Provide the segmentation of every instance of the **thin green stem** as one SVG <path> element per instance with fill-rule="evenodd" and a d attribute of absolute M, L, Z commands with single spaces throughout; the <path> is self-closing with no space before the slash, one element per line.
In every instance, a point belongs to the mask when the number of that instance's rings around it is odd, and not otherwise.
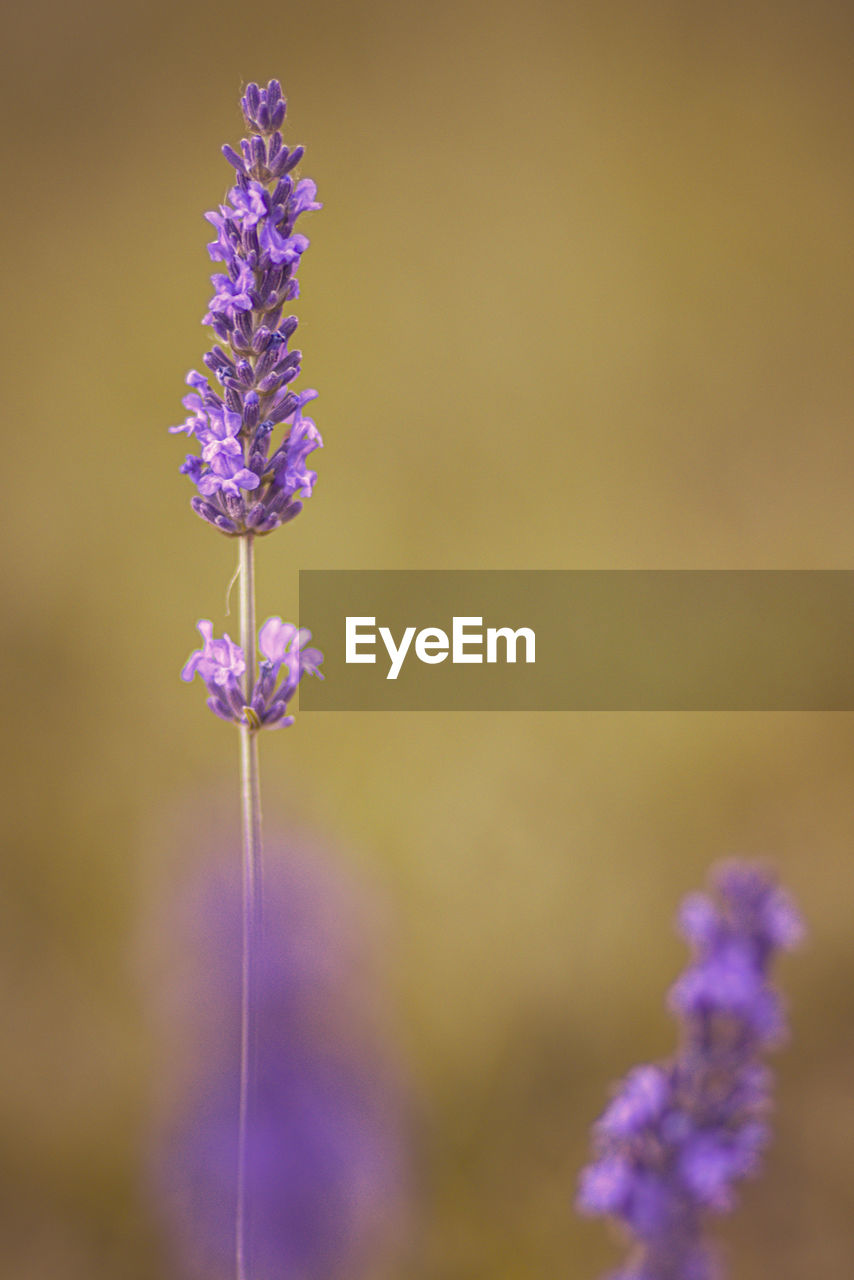
<path fill-rule="evenodd" d="M 251 1085 L 253 1074 L 253 1016 L 254 954 L 259 932 L 262 845 L 260 789 L 257 732 L 248 723 L 239 726 L 242 811 L 242 966 L 241 989 L 239 1113 L 236 1224 L 236 1280 L 249 1280 L 248 1263 L 247 1145 Z M 239 608 L 240 644 L 245 658 L 244 697 L 248 705 L 255 682 L 256 624 L 255 619 L 254 539 L 251 534 L 239 538 Z"/>

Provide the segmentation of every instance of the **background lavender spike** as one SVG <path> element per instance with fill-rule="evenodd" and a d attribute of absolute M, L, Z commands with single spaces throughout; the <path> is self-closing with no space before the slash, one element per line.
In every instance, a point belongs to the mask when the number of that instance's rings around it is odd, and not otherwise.
<path fill-rule="evenodd" d="M 252 136 L 241 141 L 239 153 L 226 144 L 222 152 L 237 174 L 226 203 L 206 215 L 217 235 L 208 247 L 211 258 L 225 267 L 212 276 L 214 292 L 204 319 L 220 341 L 202 358 L 218 386 L 194 370 L 186 378 L 193 391 L 183 399 L 189 416 L 171 431 L 192 435 L 201 447 L 201 456 L 191 455 L 180 468 L 197 487 L 204 501 L 192 500 L 195 513 L 228 536 L 268 534 L 298 514 L 303 500 L 311 495 L 317 474 L 303 466 L 306 456 L 323 444 L 313 420 L 302 416 L 302 406 L 317 393 L 284 391 L 300 374 L 301 352 L 287 350 L 298 321 L 293 317 L 282 319 L 283 304 L 299 296 L 296 273 L 309 241 L 294 229 L 300 215 L 321 208 L 311 179 L 294 180 L 292 173 L 304 150 L 285 146 L 279 129 L 287 109 L 277 80 L 263 88 L 250 83 L 242 100 L 245 124 Z M 273 427 L 284 424 L 283 437 L 273 444 Z"/>
<path fill-rule="evenodd" d="M 393 1251 L 408 1180 L 404 1085 L 386 1039 L 374 958 L 375 906 L 309 847 L 268 856 L 265 883 L 265 928 L 259 945 L 255 1002 L 256 1078 L 247 1145 L 247 1173 L 251 1210 L 250 1274 L 268 1280 L 362 1280 L 388 1251 Z M 230 1280 L 233 1273 L 233 1206 L 236 1188 L 239 974 L 242 894 L 233 863 L 224 864 L 206 838 L 204 865 L 158 903 L 150 927 L 151 993 L 170 1070 L 170 1086 L 152 1142 L 151 1188 L 177 1273 L 186 1280 Z"/>
<path fill-rule="evenodd" d="M 669 1006 L 681 1021 L 681 1045 L 673 1060 L 634 1069 L 622 1083 L 592 1131 L 596 1158 L 581 1175 L 577 1206 L 582 1213 L 615 1217 L 637 1243 L 634 1258 L 611 1280 L 715 1280 L 723 1274 L 701 1231 L 705 1214 L 726 1212 L 734 1206 L 734 1184 L 758 1172 L 768 1133 L 771 1076 L 761 1063 L 762 1052 L 779 1044 L 786 1032 L 782 1003 L 768 976 L 775 952 L 795 946 L 803 934 L 798 910 L 764 867 L 734 861 L 720 866 L 712 876 L 713 896 L 698 894 L 685 899 L 680 914 L 680 930 L 694 951 L 694 960 L 670 990 Z"/>

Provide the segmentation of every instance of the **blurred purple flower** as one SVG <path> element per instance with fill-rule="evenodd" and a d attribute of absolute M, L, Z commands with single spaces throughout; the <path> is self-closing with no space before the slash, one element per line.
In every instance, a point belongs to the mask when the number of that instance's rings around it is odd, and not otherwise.
<path fill-rule="evenodd" d="M 340 885 L 315 862 L 270 860 L 265 879 L 265 925 L 256 956 L 255 1023 L 255 1080 L 250 1103 L 247 1142 L 247 1200 L 249 1207 L 249 1274 L 265 1280 L 354 1280 L 372 1274 L 380 1256 L 392 1247 L 406 1179 L 402 1090 L 382 1036 L 371 1030 L 376 993 L 361 988 L 355 974 L 365 971 L 364 944 L 351 926 L 357 912 Z M 154 1189 L 181 1275 L 189 1280 L 225 1280 L 233 1275 L 238 1121 L 241 896 L 236 877 L 208 873 L 172 911 L 173 966 L 170 1023 L 184 1060 L 184 1086 L 170 1107 L 170 1122 L 159 1130 L 154 1163 Z"/>
<path fill-rule="evenodd" d="M 694 960 L 670 990 L 669 1005 L 682 1022 L 681 1046 L 672 1061 L 637 1068 L 626 1077 L 593 1130 L 596 1159 L 581 1174 L 577 1205 L 581 1213 L 616 1217 L 636 1242 L 635 1257 L 611 1280 L 713 1280 L 721 1274 L 702 1233 L 704 1213 L 726 1212 L 734 1206 L 734 1184 L 756 1173 L 769 1135 L 766 1120 L 770 1102 L 770 1074 L 759 1059 L 763 1051 L 778 1045 L 786 1032 L 782 1003 L 769 978 L 769 968 L 777 950 L 794 947 L 802 938 L 802 922 L 794 905 L 765 868 L 735 861 L 720 866 L 713 875 L 714 896 L 692 895 L 681 906 L 679 928 L 694 951 Z"/>
<path fill-rule="evenodd" d="M 245 123 L 252 136 L 241 141 L 239 152 L 227 145 L 222 152 L 237 174 L 226 203 L 205 215 L 216 231 L 216 239 L 207 246 L 211 259 L 226 268 L 211 277 L 214 290 L 203 323 L 210 326 L 219 342 L 203 357 L 214 383 L 193 369 L 186 379 L 193 390 L 182 402 L 190 415 L 171 431 L 193 436 L 202 447 L 201 456 L 191 454 L 180 468 L 200 491 L 191 504 L 199 516 L 229 536 L 269 533 L 296 516 L 312 490 L 317 474 L 306 469 L 305 458 L 323 444 L 314 423 L 300 415 L 303 404 L 318 393 L 309 390 L 296 395 L 287 388 L 300 374 L 301 352 L 287 349 L 297 325 L 296 317 L 283 317 L 283 304 L 299 296 L 296 271 L 310 241 L 294 229 L 300 215 L 321 208 L 311 179 L 293 180 L 292 171 L 301 159 L 304 149 L 285 147 L 280 130 L 287 109 L 278 80 L 271 80 L 265 89 L 250 83 L 241 102 Z M 284 423 L 284 436 L 271 453 L 273 431 Z"/>

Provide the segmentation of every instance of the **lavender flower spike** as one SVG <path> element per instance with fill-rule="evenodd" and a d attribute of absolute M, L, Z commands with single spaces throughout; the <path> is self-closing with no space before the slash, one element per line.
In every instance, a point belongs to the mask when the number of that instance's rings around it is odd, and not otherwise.
<path fill-rule="evenodd" d="M 217 235 L 208 247 L 211 258 L 225 268 L 211 276 L 214 293 L 203 321 L 219 340 L 203 358 L 210 376 L 192 370 L 186 379 L 191 391 L 183 398 L 188 417 L 171 431 L 195 437 L 201 454 L 190 454 L 180 468 L 199 489 L 191 504 L 200 517 L 228 536 L 269 533 L 297 515 L 313 488 L 317 475 L 305 467 L 307 455 L 323 445 L 313 420 L 302 417 L 302 408 L 318 394 L 313 389 L 296 393 L 289 386 L 300 374 L 301 352 L 288 347 L 298 324 L 295 316 L 283 318 L 283 305 L 299 296 L 296 273 L 310 242 L 294 228 L 300 215 L 319 209 L 314 182 L 292 177 L 304 149 L 285 147 L 280 130 L 287 109 L 278 80 L 271 80 L 265 90 L 251 83 L 241 101 L 248 138 L 241 142 L 239 152 L 226 145 L 222 150 L 237 174 L 225 203 L 206 215 Z M 273 434 L 282 425 L 283 437 L 274 445 Z"/>
<path fill-rule="evenodd" d="M 240 680 L 247 669 L 243 650 L 226 635 L 221 639 L 214 639 L 212 622 L 202 619 L 197 625 L 204 641 L 203 648 L 192 653 L 182 671 L 182 680 L 191 681 L 196 674 L 201 676 L 209 691 L 208 707 L 223 719 L 253 729 L 286 727 L 294 723 L 294 717 L 286 714 L 288 705 L 303 675 L 315 675 L 324 679 L 318 668 L 324 657 L 319 650 L 307 647 L 312 635 L 306 630 L 300 630 L 277 617 L 268 619 L 260 629 L 258 645 L 265 660 L 261 662 L 248 703 Z M 284 669 L 284 677 L 279 684 L 279 674 Z"/>
<path fill-rule="evenodd" d="M 226 145 L 224 155 L 237 174 L 225 203 L 206 215 L 216 234 L 208 247 L 211 258 L 223 267 L 212 276 L 213 294 L 204 321 L 218 339 L 202 359 L 208 373 L 189 372 L 185 423 L 170 430 L 194 438 L 201 452 L 189 454 L 180 469 L 199 490 L 190 505 L 203 520 L 238 542 L 239 596 L 239 646 L 227 636 L 215 640 L 210 621 L 198 623 L 204 642 L 183 667 L 185 681 L 199 674 L 207 687 L 209 709 L 239 727 L 243 870 L 243 906 L 237 1171 L 234 1243 L 237 1280 L 251 1280 L 248 1269 L 250 1086 L 253 1052 L 252 1015 L 255 950 L 259 936 L 262 847 L 258 730 L 291 725 L 288 707 L 303 674 L 317 674 L 322 654 L 306 647 L 310 635 L 273 618 L 262 627 L 259 642 L 263 660 L 256 664 L 255 581 L 254 541 L 294 518 L 313 489 L 317 474 L 308 467 L 309 455 L 323 445 L 315 423 L 302 412 L 317 392 L 290 388 L 300 372 L 301 352 L 288 349 L 298 319 L 283 316 L 284 304 L 299 296 L 296 273 L 309 242 L 295 227 L 300 215 L 319 209 L 314 182 L 292 176 L 304 152 L 285 146 L 280 130 L 287 110 L 279 82 L 272 79 L 264 89 L 250 82 L 241 101 L 248 136 L 237 151 Z"/>
<path fill-rule="evenodd" d="M 681 1022 L 681 1045 L 674 1059 L 634 1069 L 624 1080 L 592 1131 L 596 1158 L 581 1175 L 577 1206 L 582 1213 L 617 1218 L 637 1244 L 631 1260 L 610 1280 L 719 1280 L 723 1272 L 701 1233 L 705 1214 L 727 1212 L 734 1206 L 734 1184 L 758 1172 L 767 1140 L 771 1078 L 761 1061 L 763 1051 L 779 1045 L 786 1032 L 782 1003 L 768 976 L 776 951 L 794 947 L 803 934 L 797 910 L 766 868 L 736 861 L 721 865 L 713 874 L 714 898 L 700 893 L 686 898 L 679 917 L 680 930 L 695 952 L 693 961 L 670 991 L 669 1005 Z"/>

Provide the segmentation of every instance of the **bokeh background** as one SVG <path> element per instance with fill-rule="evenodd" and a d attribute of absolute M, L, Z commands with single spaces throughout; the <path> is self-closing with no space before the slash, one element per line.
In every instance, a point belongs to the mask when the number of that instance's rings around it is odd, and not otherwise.
<path fill-rule="evenodd" d="M 200 361 L 208 273 L 203 216 L 229 185 L 219 144 L 241 136 L 237 99 L 245 79 L 280 75 L 291 102 L 289 139 L 303 142 L 326 209 L 313 217 L 299 308 L 306 385 L 319 387 L 320 485 L 300 520 L 259 546 L 260 614 L 295 612 L 298 568 L 851 568 L 854 557 L 854 253 L 854 12 L 846 3 L 490 0 L 221 4 L 31 0 L 4 13 L 3 414 L 6 428 L 2 631 L 4 851 L 0 873 L 2 1272 L 18 1280 L 176 1280 L 143 1172 L 164 1065 L 139 945 L 174 883 L 184 882 L 216 805 L 221 841 L 236 829 L 235 738 L 177 678 L 201 615 L 222 624 L 235 547 L 192 516 L 171 423 L 180 420 L 184 373 Z M 722 853 L 772 855 L 810 919 L 810 947 L 784 966 L 796 1037 L 779 1062 L 779 1126 L 767 1173 L 723 1232 L 738 1280 L 847 1280 L 854 1264 L 854 859 L 854 722 L 849 714 L 310 715 L 262 743 L 266 811 L 278 830 L 306 830 L 382 915 L 376 993 L 413 1109 L 412 1206 L 387 1275 L 414 1280 L 596 1276 L 620 1255 L 600 1224 L 573 1215 L 573 1184 L 609 1083 L 635 1061 L 668 1052 L 673 1038 L 662 995 L 683 959 L 670 925 L 677 901 Z"/>

